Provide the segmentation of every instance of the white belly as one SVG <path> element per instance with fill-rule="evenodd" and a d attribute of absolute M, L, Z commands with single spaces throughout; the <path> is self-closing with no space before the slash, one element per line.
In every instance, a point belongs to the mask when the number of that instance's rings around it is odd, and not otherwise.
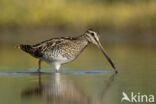
<path fill-rule="evenodd" d="M 70 62 L 76 58 L 74 57 L 69 59 L 65 57 L 64 57 L 60 54 L 54 56 L 52 53 L 48 53 L 44 54 L 44 55 L 42 59 L 43 60 L 48 64 L 55 68 L 57 71 L 60 69 L 61 64 L 64 64 Z"/>
<path fill-rule="evenodd" d="M 54 55 L 51 53 L 47 53 L 43 56 L 43 60 L 47 62 L 49 64 L 55 63 L 64 64 L 72 61 L 76 58 L 75 57 L 69 58 L 64 57 L 60 54 Z"/>

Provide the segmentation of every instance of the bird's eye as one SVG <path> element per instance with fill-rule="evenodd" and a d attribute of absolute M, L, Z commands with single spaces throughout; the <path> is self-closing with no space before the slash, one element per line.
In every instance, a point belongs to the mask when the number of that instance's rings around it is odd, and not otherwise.
<path fill-rule="evenodd" d="M 92 36 L 94 36 L 94 33 L 91 33 Z"/>

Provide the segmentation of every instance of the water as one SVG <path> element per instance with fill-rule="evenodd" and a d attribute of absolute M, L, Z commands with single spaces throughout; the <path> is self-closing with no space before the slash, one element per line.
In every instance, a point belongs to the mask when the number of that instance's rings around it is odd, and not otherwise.
<path fill-rule="evenodd" d="M 156 66 L 156 51 L 153 47 L 147 46 L 138 46 L 132 45 L 128 46 L 120 45 L 116 45 L 114 46 L 109 46 L 105 47 L 110 56 L 116 65 L 119 72 L 118 75 L 114 74 L 114 71 L 100 51 L 96 47 L 92 46 L 88 47 L 76 60 L 71 63 L 62 66 L 60 72 L 61 73 L 55 73 L 55 70 L 44 63 L 42 63 L 42 73 L 40 74 L 34 71 L 37 69 L 37 60 L 19 50 L 14 47 L 8 47 L 1 46 L 0 57 L 1 57 L 0 64 L 0 104 L 121 104 L 122 92 L 126 92 L 129 96 L 130 92 L 145 94 L 149 95 L 150 94 L 156 95 L 156 86 L 155 82 Z M 126 101 L 123 103 L 128 104 Z M 141 104 L 147 104 L 146 102 Z"/>

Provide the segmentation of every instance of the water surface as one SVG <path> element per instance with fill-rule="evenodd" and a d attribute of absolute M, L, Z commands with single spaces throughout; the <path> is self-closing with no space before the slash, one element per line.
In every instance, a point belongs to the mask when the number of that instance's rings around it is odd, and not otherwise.
<path fill-rule="evenodd" d="M 156 76 L 156 51 L 153 47 L 145 46 L 127 46 L 122 45 L 118 46 L 110 46 L 105 47 L 110 56 L 116 65 L 119 73 L 116 75 L 111 67 L 102 54 L 96 47 L 92 46 L 89 47 L 74 61 L 61 67 L 60 73 L 55 73 L 55 70 L 49 66 L 45 63 L 42 63 L 42 71 L 40 74 L 36 72 L 37 66 L 37 60 L 28 55 L 12 46 L 8 47 L 1 47 L 0 56 L 1 57 L 0 64 L 0 103 L 3 104 L 120 104 L 122 96 L 122 92 L 126 92 L 128 95 L 131 92 L 145 94 L 151 94 L 155 95 L 156 93 L 155 74 Z"/>

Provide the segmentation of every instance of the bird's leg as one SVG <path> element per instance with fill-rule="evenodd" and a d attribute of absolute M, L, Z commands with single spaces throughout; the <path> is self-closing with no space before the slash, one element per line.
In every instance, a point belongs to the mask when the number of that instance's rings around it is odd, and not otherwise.
<path fill-rule="evenodd" d="M 56 73 L 59 73 L 59 70 L 56 70 Z"/>
<path fill-rule="evenodd" d="M 38 67 L 37 72 L 40 72 L 41 66 L 41 59 L 39 59 L 38 63 Z"/>
<path fill-rule="evenodd" d="M 54 66 L 56 70 L 56 73 L 59 73 L 59 71 L 61 64 L 59 63 L 54 63 Z"/>

